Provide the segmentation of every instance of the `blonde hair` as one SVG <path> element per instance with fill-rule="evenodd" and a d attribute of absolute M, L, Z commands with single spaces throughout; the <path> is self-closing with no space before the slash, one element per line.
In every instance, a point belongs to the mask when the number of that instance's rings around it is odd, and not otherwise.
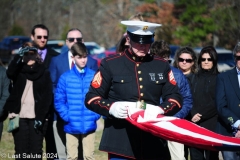
<path fill-rule="evenodd" d="M 141 13 L 136 13 L 138 14 L 133 15 L 128 19 L 130 20 L 140 21 L 144 21 L 144 20 Z"/>

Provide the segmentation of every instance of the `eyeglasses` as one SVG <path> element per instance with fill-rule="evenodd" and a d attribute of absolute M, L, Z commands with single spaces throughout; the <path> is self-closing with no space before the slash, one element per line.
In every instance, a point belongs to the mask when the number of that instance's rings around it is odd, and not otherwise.
<path fill-rule="evenodd" d="M 45 39 L 48 39 L 48 36 L 41 36 L 37 36 L 37 39 L 42 39 L 42 37 Z"/>
<path fill-rule="evenodd" d="M 240 56 L 235 56 L 235 58 L 237 61 L 240 60 Z"/>
<path fill-rule="evenodd" d="M 82 42 L 82 38 L 73 38 L 67 38 L 68 41 L 72 43 L 72 41 L 73 43 L 75 39 L 76 39 L 77 42 Z"/>
<path fill-rule="evenodd" d="M 213 61 L 213 59 L 211 58 L 201 58 L 201 61 L 204 62 L 207 60 L 208 61 Z"/>
<path fill-rule="evenodd" d="M 192 63 L 194 61 L 192 59 L 188 59 L 178 58 L 179 63 L 180 62 L 184 62 L 185 61 L 187 63 Z"/>

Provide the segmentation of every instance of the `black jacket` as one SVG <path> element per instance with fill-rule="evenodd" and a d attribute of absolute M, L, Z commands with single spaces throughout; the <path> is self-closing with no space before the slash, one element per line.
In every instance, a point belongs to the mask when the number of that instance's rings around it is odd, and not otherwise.
<path fill-rule="evenodd" d="M 165 111 L 166 115 L 173 115 L 179 110 L 182 103 L 182 98 L 175 83 L 171 84 L 169 79 L 172 78 L 169 64 L 162 59 L 147 54 L 144 58 L 139 58 L 133 55 L 128 51 L 127 51 L 121 55 L 115 55 L 102 60 L 100 67 L 93 80 L 86 98 L 85 103 L 88 108 L 102 115 L 106 116 L 103 134 L 99 148 L 101 150 L 127 157 L 135 158 L 139 160 L 154 159 L 163 159 L 166 155 L 166 150 L 165 141 L 139 129 L 123 119 L 118 119 L 109 115 L 109 109 L 113 102 L 122 101 L 128 101 L 132 102 L 143 101 L 149 104 L 161 106 Z M 160 105 L 160 97 L 163 97 L 163 103 Z M 177 104 L 172 101 L 174 99 Z"/>
<path fill-rule="evenodd" d="M 210 71 L 198 71 L 200 72 L 196 74 L 192 83 L 193 106 L 191 112 L 191 118 L 197 113 L 202 114 L 201 119 L 197 124 L 201 126 L 210 130 L 215 131 L 217 120 L 217 109 L 215 101 L 216 83 L 217 74 L 214 74 Z"/>
<path fill-rule="evenodd" d="M 59 55 L 59 53 L 49 47 L 47 47 L 47 53 L 43 63 L 47 69 L 49 68 L 51 61 L 52 58 Z"/>
<path fill-rule="evenodd" d="M 7 99 L 9 95 L 9 89 L 10 81 L 7 77 L 6 73 L 6 69 L 2 66 L 0 66 L 0 83 L 1 81 L 0 88 L 0 118 L 1 116 L 0 121 L 2 121 L 1 118 L 3 117 L 1 117 L 3 114 L 3 108 Z"/>
<path fill-rule="evenodd" d="M 33 83 L 33 91 L 35 103 L 35 112 L 36 116 L 35 119 L 42 121 L 45 119 L 52 101 L 52 84 L 49 71 L 47 71 L 44 65 L 36 63 L 31 67 L 27 65 L 21 61 L 21 57 L 18 55 L 16 55 L 8 67 L 7 71 L 7 75 L 9 79 L 13 80 L 13 87 L 9 97 L 6 102 L 4 109 L 10 113 L 14 113 L 19 114 L 21 107 L 21 100 L 23 92 L 24 91 L 27 79 L 32 81 Z"/>

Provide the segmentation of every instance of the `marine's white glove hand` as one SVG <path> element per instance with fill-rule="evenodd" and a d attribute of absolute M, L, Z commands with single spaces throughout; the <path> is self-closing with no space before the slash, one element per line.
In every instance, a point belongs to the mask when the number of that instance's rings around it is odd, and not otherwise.
<path fill-rule="evenodd" d="M 146 108 L 144 114 L 144 119 L 149 120 L 154 119 L 156 118 L 158 114 L 164 114 L 164 111 L 161 107 L 149 104 L 146 104 Z"/>
<path fill-rule="evenodd" d="M 110 108 L 109 113 L 109 114 L 117 118 L 123 119 L 127 118 L 128 114 L 127 113 L 127 107 L 123 104 L 120 102 L 115 102 L 115 104 L 114 102 Z"/>

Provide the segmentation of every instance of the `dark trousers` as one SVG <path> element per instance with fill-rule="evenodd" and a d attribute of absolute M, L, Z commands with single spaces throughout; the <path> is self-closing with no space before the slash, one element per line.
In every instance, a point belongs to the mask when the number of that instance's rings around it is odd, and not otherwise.
<path fill-rule="evenodd" d="M 19 123 L 19 128 L 12 133 L 13 135 L 15 147 L 15 154 L 17 158 L 15 159 L 19 160 L 24 159 L 24 160 L 29 159 L 42 159 L 41 154 L 42 156 L 43 140 L 43 132 L 42 130 L 38 131 L 34 129 L 34 119 L 30 119 L 20 118 Z"/>
<path fill-rule="evenodd" d="M 0 142 L 1 140 L 3 129 L 3 123 L 4 122 L 0 121 Z"/>
<path fill-rule="evenodd" d="M 184 146 L 184 156 L 186 160 L 188 160 L 189 150 L 189 146 L 185 145 Z"/>
<path fill-rule="evenodd" d="M 240 154 L 236 152 L 226 151 L 222 151 L 222 155 L 224 160 L 240 160 Z"/>
<path fill-rule="evenodd" d="M 191 160 L 219 160 L 218 154 L 220 153 L 217 151 L 212 151 L 200 149 L 198 148 L 190 147 L 190 154 Z"/>
<path fill-rule="evenodd" d="M 50 155 L 57 155 L 56 145 L 55 142 L 53 130 L 53 120 L 49 118 L 44 125 L 44 135 L 46 146 L 46 153 Z M 52 157 L 47 157 L 47 160 L 51 160 L 55 159 L 53 157 L 51 158 Z"/>

